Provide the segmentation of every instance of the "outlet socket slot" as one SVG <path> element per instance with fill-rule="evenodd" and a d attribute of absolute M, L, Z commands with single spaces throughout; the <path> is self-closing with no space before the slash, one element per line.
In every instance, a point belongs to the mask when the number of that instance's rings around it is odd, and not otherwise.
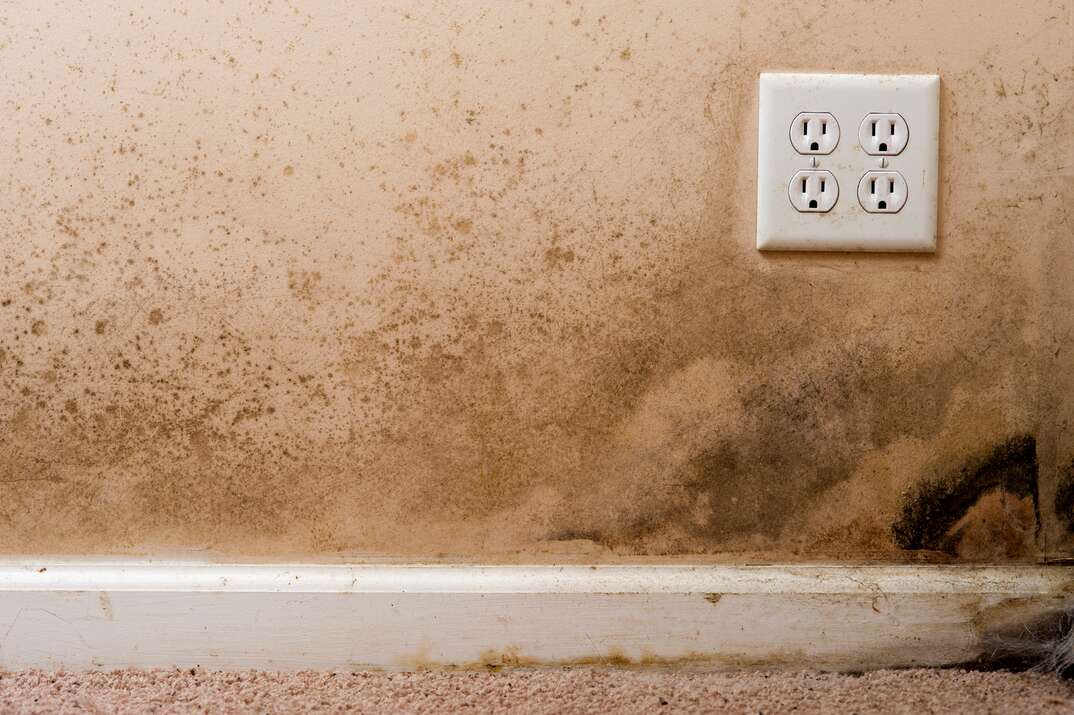
<path fill-rule="evenodd" d="M 870 113 L 865 116 L 859 128 L 859 143 L 866 154 L 874 156 L 895 156 L 899 154 L 906 148 L 909 138 L 909 127 L 902 115 L 895 113 Z"/>
<path fill-rule="evenodd" d="M 797 152 L 804 155 L 826 155 L 834 151 L 840 140 L 840 126 L 832 113 L 818 112 L 801 112 L 792 121 L 789 131 L 789 137 L 792 145 Z"/>
<path fill-rule="evenodd" d="M 908 185 L 902 174 L 896 171 L 869 171 L 864 174 L 858 184 L 858 198 L 861 206 L 867 213 L 894 214 L 902 210 L 908 199 Z"/>
<path fill-rule="evenodd" d="M 788 196 L 792 206 L 799 212 L 808 213 L 825 213 L 829 211 L 836 205 L 839 195 L 838 183 L 833 173 L 826 170 L 800 170 L 795 173 L 788 186 Z"/>

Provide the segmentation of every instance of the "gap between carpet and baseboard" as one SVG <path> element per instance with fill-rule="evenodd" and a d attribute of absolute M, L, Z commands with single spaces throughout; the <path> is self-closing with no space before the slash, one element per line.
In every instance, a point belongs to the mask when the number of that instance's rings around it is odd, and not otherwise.
<path fill-rule="evenodd" d="M 1074 570 L 1068 566 L 936 566 L 932 565 L 714 566 L 257 565 L 40 559 L 0 562 L 0 669 L 110 670 L 122 667 L 299 670 L 541 667 L 579 665 L 724 668 L 757 667 L 855 671 L 886 667 L 942 666 L 986 661 L 1017 640 L 1052 638 L 1074 607 Z"/>

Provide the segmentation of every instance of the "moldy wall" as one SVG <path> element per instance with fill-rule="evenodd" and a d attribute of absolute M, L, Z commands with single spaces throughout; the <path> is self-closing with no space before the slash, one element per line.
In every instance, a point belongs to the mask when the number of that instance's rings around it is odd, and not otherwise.
<path fill-rule="evenodd" d="M 484 560 L 768 559 L 1025 560 L 1074 554 L 1074 400 L 1071 218 L 1074 88 L 1069 1 L 767 2 L 300 3 L 6 3 L 0 7 L 0 132 L 6 169 L 0 181 L 0 548 L 9 553 L 189 553 L 224 558 L 452 558 Z M 940 251 L 934 256 L 759 254 L 754 248 L 757 73 L 765 69 L 942 75 Z"/>

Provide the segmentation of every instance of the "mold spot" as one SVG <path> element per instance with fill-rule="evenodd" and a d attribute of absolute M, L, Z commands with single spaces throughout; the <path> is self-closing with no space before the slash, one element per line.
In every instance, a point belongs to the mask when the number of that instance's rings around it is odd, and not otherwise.
<path fill-rule="evenodd" d="M 1060 470 L 1058 477 L 1054 505 L 1054 512 L 1056 516 L 1069 532 L 1074 533 L 1074 460 L 1064 468 Z"/>
<path fill-rule="evenodd" d="M 150 311 L 148 319 L 150 324 L 155 325 L 160 324 L 163 320 L 163 313 L 161 309 L 155 308 Z"/>
<path fill-rule="evenodd" d="M 109 621 L 114 620 L 114 610 L 109 596 L 107 592 L 101 592 L 98 597 L 100 608 L 105 619 Z"/>
<path fill-rule="evenodd" d="M 544 259 L 546 266 L 550 269 L 562 269 L 567 265 L 574 262 L 576 256 L 573 250 L 568 249 L 564 249 L 558 246 L 554 246 L 546 251 L 544 255 Z"/>
<path fill-rule="evenodd" d="M 290 271 L 288 275 L 288 288 L 296 298 L 307 303 L 313 303 L 315 296 L 315 291 L 318 285 L 321 281 L 321 273 L 314 271 Z"/>
<path fill-rule="evenodd" d="M 997 490 L 1021 499 L 1031 498 L 1036 524 L 1039 529 L 1038 484 L 1038 466 L 1035 437 L 1021 434 L 966 461 L 956 470 L 937 478 L 925 480 L 914 487 L 905 496 L 901 515 L 892 527 L 893 540 L 900 548 L 912 550 L 924 549 L 956 554 L 965 530 L 958 527 L 959 523 L 984 495 Z"/>
<path fill-rule="evenodd" d="M 598 531 L 566 529 L 552 534 L 547 537 L 549 541 L 560 542 L 585 541 L 590 541 L 594 543 L 603 543 L 611 540 L 611 538 Z"/>

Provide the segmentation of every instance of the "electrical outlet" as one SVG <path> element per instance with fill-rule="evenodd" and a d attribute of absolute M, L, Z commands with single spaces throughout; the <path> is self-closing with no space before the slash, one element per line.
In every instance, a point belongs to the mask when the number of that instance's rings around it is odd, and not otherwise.
<path fill-rule="evenodd" d="M 839 193 L 837 180 L 831 172 L 824 170 L 803 170 L 797 172 L 792 178 L 788 187 L 788 194 L 791 203 L 798 212 L 826 212 L 831 210 L 837 202 Z"/>
<path fill-rule="evenodd" d="M 867 213 L 898 213 L 904 206 L 907 200 L 907 183 L 901 173 L 892 171 L 870 171 L 863 175 L 858 186 L 858 198 L 861 206 Z"/>
<path fill-rule="evenodd" d="M 792 145 L 801 154 L 828 155 L 834 150 L 840 140 L 840 129 L 835 117 L 828 113 L 818 113 L 802 112 L 796 116 L 790 127 L 790 137 Z"/>
<path fill-rule="evenodd" d="M 935 75 L 863 75 L 762 73 L 759 84 L 757 248 L 764 250 L 882 251 L 934 251 L 936 246 L 939 125 L 939 77 Z M 850 194 L 849 200 L 839 198 L 840 185 Z M 853 128 L 846 135 L 840 135 L 839 127 Z"/>
<path fill-rule="evenodd" d="M 869 155 L 882 156 L 894 156 L 900 154 L 907 145 L 909 134 L 907 123 L 901 115 L 896 113 L 872 113 L 865 116 L 859 128 L 859 142 L 863 150 Z"/>

